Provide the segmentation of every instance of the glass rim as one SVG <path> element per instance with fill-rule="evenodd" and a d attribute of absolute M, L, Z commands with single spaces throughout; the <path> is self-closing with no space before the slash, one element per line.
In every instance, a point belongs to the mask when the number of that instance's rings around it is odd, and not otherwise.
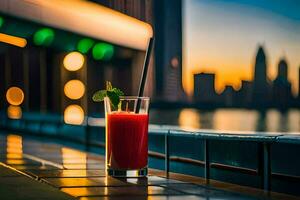
<path fill-rule="evenodd" d="M 142 96 L 143 97 L 133 96 L 120 96 L 120 98 L 119 96 L 120 100 L 134 100 L 138 99 L 145 100 L 150 100 L 150 97 Z"/>
<path fill-rule="evenodd" d="M 150 100 L 150 97 L 144 97 L 146 96 L 141 97 L 135 96 L 120 96 L 120 100 L 138 100 L 136 99 L 145 100 Z M 104 97 L 104 99 L 110 99 L 108 97 Z"/>

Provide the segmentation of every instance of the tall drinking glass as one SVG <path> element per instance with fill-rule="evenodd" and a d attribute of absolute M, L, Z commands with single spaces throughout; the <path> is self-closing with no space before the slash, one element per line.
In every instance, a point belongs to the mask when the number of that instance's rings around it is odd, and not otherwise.
<path fill-rule="evenodd" d="M 120 177 L 134 177 L 145 176 L 147 175 L 148 153 L 148 125 L 149 121 L 148 112 L 150 100 L 149 97 L 124 96 L 126 97 L 120 97 L 120 102 L 118 106 L 113 105 L 108 97 L 104 99 L 106 126 L 106 167 L 108 175 Z"/>

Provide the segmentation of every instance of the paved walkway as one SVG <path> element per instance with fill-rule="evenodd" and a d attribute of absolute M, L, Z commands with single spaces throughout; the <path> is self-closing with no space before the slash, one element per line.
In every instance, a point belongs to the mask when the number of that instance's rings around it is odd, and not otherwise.
<path fill-rule="evenodd" d="M 260 190 L 236 186 L 213 181 L 208 185 L 200 178 L 181 175 L 171 174 L 169 178 L 165 177 L 163 172 L 152 170 L 147 178 L 135 178 L 119 179 L 105 176 L 104 163 L 104 158 L 99 155 L 88 153 L 64 146 L 52 143 L 47 143 L 37 140 L 25 139 L 18 135 L 12 134 L 0 135 L 0 188 L 1 200 L 12 199 L 28 199 L 32 200 L 39 199 L 73 199 L 88 200 L 105 199 L 109 200 L 120 199 L 125 200 L 130 199 L 167 200 L 188 199 L 197 200 L 208 199 L 212 200 L 219 199 L 263 199 L 296 199 L 296 197 L 273 193 L 269 197 Z"/>

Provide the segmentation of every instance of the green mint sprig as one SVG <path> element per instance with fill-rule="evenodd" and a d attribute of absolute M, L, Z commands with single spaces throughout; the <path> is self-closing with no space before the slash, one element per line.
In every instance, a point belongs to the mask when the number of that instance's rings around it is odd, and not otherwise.
<path fill-rule="evenodd" d="M 113 87 L 110 81 L 106 81 L 106 89 L 104 90 L 100 90 L 94 93 L 93 98 L 92 96 L 93 101 L 98 102 L 104 101 L 105 96 L 106 97 L 109 97 L 110 100 L 114 109 L 118 108 L 118 105 L 120 101 L 120 96 L 124 96 L 124 93 L 120 89 Z"/>

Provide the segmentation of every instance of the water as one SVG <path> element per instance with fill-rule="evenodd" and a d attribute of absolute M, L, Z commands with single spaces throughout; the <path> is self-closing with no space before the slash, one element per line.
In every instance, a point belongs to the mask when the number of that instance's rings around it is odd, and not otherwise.
<path fill-rule="evenodd" d="M 264 112 L 256 111 L 258 110 L 236 109 L 218 109 L 210 111 L 199 110 L 190 108 L 185 108 L 183 109 L 164 110 L 156 109 L 151 109 L 150 114 L 150 123 L 157 124 L 162 124 L 175 125 L 179 126 L 184 129 L 211 129 L 215 130 L 238 131 L 256 131 L 279 132 L 300 132 L 300 109 L 291 109 L 285 112 L 281 112 L 274 109 L 270 109 Z"/>

